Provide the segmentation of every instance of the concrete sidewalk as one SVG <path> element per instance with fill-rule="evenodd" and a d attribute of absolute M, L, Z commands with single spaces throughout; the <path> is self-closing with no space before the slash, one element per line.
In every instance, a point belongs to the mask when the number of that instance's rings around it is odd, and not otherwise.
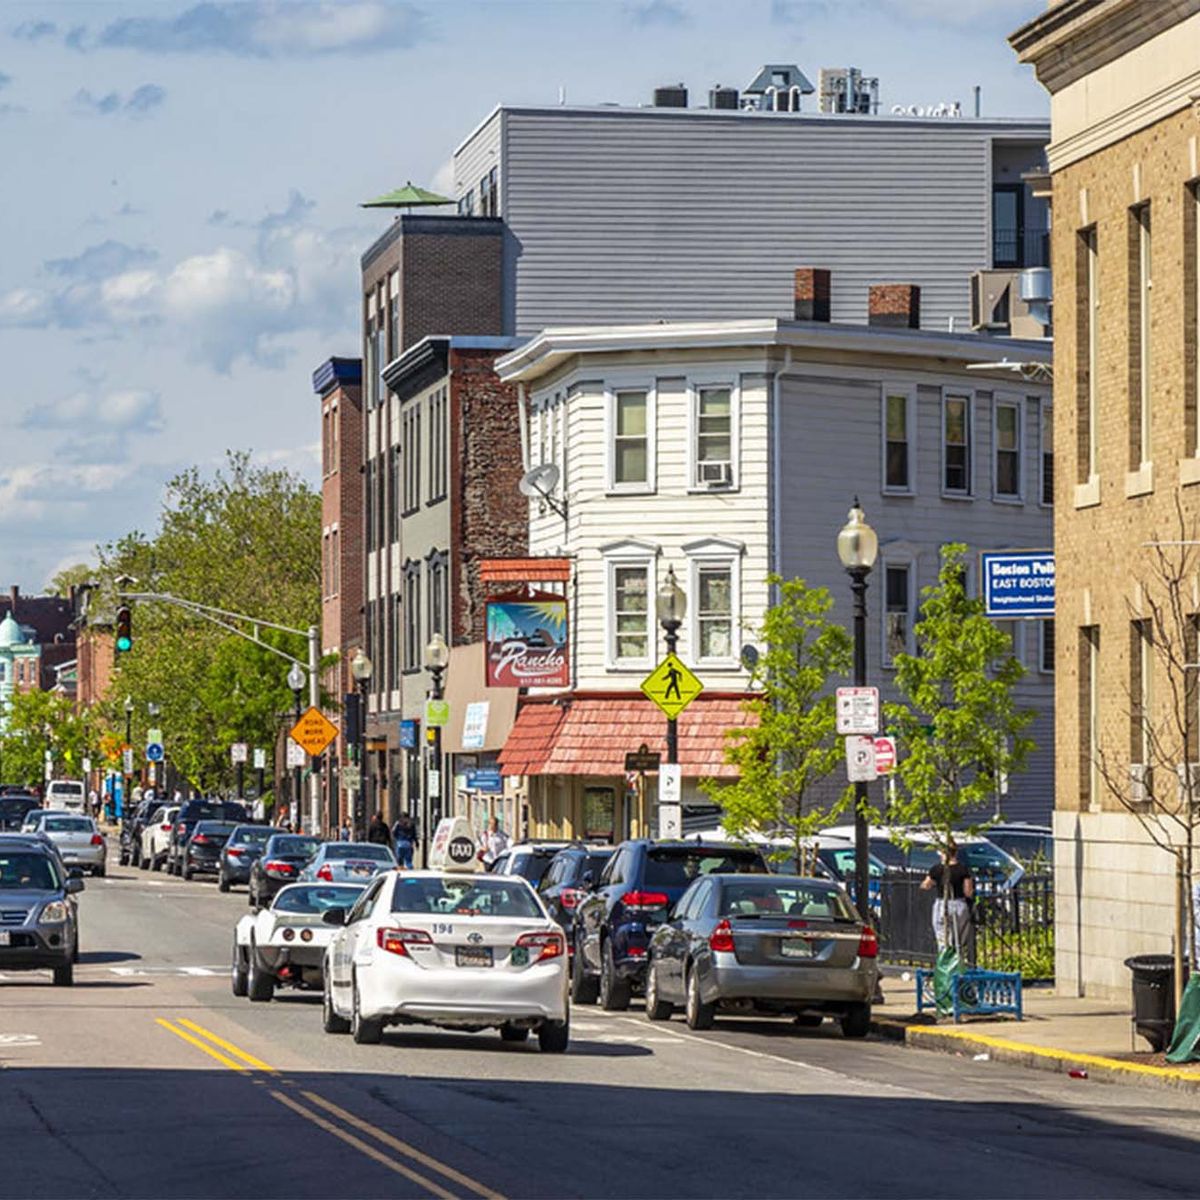
<path fill-rule="evenodd" d="M 1023 993 L 1024 1021 L 1009 1017 L 966 1017 L 957 1026 L 948 1016 L 937 1020 L 928 1012 L 916 1014 L 915 980 L 890 975 L 883 980 L 885 1002 L 872 1007 L 876 1034 L 922 1048 L 973 1057 L 980 1056 L 1060 1073 L 1083 1072 L 1090 1078 L 1200 1091 L 1200 1063 L 1176 1066 L 1166 1063 L 1162 1054 L 1151 1053 L 1145 1040 L 1134 1034 L 1131 1018 L 1131 1004 L 1060 995 L 1044 987 L 1027 987 Z"/>

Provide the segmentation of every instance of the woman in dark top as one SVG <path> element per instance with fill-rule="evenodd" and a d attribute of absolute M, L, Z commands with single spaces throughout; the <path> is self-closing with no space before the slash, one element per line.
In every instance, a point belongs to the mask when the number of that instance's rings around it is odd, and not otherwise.
<path fill-rule="evenodd" d="M 923 890 L 937 890 L 937 896 L 933 908 L 933 926 L 939 952 L 949 943 L 961 951 L 968 950 L 971 931 L 970 902 L 974 893 L 974 881 L 967 865 L 959 861 L 957 847 L 952 838 L 941 854 L 943 861 L 932 866 L 921 886 Z"/>

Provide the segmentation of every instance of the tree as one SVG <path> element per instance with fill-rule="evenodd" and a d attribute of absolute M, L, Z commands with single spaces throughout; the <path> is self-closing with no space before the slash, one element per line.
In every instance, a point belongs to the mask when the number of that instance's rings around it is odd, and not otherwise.
<path fill-rule="evenodd" d="M 738 768 L 738 779 L 728 783 L 712 780 L 703 784 L 708 795 L 725 810 L 724 825 L 731 833 L 785 834 L 793 846 L 798 870 L 811 870 L 811 837 L 847 805 L 852 794 L 848 788 L 836 794 L 822 788 L 825 804 L 815 801 L 814 791 L 843 759 L 842 743 L 837 737 L 834 697 L 829 688 L 831 678 L 847 673 L 851 662 L 851 640 L 845 629 L 827 619 L 833 602 L 826 588 L 810 588 L 801 578 L 787 581 L 773 575 L 768 582 L 779 589 L 779 600 L 768 609 L 756 638 L 766 647 L 752 673 L 751 686 L 762 693 L 744 704 L 756 719 L 754 726 L 726 732 L 725 760 Z"/>
<path fill-rule="evenodd" d="M 96 568 L 85 563 L 80 563 L 60 569 L 46 585 L 45 594 L 66 598 L 70 597 L 72 587 L 89 582 L 93 579 Z"/>
<path fill-rule="evenodd" d="M 55 774 L 77 777 L 82 775 L 82 760 L 91 750 L 91 732 L 86 717 L 76 712 L 73 702 L 60 693 L 36 690 L 13 693 L 7 704 L 4 730 L 0 737 L 0 772 L 5 782 L 18 782 L 29 786 L 40 785 L 44 778 L 45 751 L 50 750 Z"/>

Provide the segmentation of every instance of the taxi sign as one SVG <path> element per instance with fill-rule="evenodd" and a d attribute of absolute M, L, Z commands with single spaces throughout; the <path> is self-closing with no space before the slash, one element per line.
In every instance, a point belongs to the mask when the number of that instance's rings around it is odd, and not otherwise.
<path fill-rule="evenodd" d="M 432 869 L 463 872 L 475 872 L 480 870 L 482 865 L 478 857 L 478 847 L 469 823 L 464 816 L 442 818 L 437 827 L 430 848 L 428 865 Z"/>
<path fill-rule="evenodd" d="M 314 757 L 321 754 L 338 735 L 338 727 L 321 713 L 315 706 L 310 706 L 306 712 L 302 714 L 290 731 L 290 738 L 309 755 Z"/>
<path fill-rule="evenodd" d="M 641 690 L 669 718 L 674 718 L 703 691 L 703 684 L 675 654 L 669 653 L 641 683 Z"/>

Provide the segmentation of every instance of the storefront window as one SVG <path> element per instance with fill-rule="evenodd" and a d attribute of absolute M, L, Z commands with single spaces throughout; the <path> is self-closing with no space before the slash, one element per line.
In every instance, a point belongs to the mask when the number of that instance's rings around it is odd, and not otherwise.
<path fill-rule="evenodd" d="M 615 790 L 610 787 L 587 787 L 584 792 L 584 841 L 614 842 L 615 830 Z"/>

